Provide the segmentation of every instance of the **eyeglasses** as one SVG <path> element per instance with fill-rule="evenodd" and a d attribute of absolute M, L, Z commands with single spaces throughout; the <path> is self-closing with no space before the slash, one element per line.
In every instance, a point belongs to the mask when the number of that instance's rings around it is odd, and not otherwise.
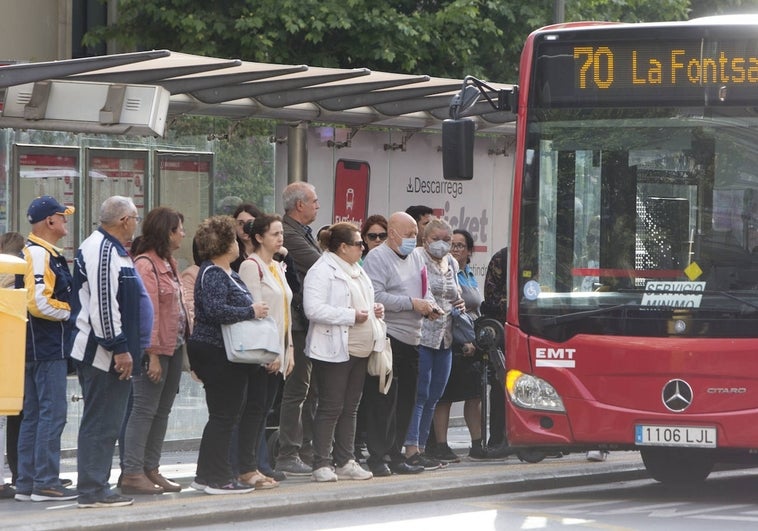
<path fill-rule="evenodd" d="M 388 232 L 382 232 L 380 233 L 366 233 L 367 238 L 372 241 L 378 239 L 382 241 L 386 240 L 388 236 Z"/>
<path fill-rule="evenodd" d="M 143 218 L 141 216 L 137 215 L 130 215 L 128 216 L 123 216 L 125 217 L 121 218 L 122 220 L 131 219 L 135 219 L 136 223 L 140 223 L 141 222 Z"/>
<path fill-rule="evenodd" d="M 451 245 L 451 249 L 454 250 L 463 250 L 467 249 L 467 248 L 466 244 L 462 243 L 454 243 Z"/>
<path fill-rule="evenodd" d="M 345 242 L 345 244 L 349 246 L 360 247 L 364 244 L 363 243 L 362 241 L 357 241 L 359 242 Z"/>

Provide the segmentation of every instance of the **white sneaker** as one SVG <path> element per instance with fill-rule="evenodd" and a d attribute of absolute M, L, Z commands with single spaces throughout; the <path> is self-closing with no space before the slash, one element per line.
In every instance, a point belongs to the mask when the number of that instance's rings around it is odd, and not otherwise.
<path fill-rule="evenodd" d="M 335 473 L 330 467 L 326 466 L 317 469 L 312 472 L 312 480 L 316 482 L 334 482 L 338 481 L 338 477 Z"/>
<path fill-rule="evenodd" d="M 598 462 L 602 462 L 606 460 L 608 453 L 607 451 L 601 451 L 597 450 L 595 451 L 591 451 L 587 452 L 586 457 L 587 461 Z"/>
<path fill-rule="evenodd" d="M 336 469 L 336 474 L 339 479 L 352 480 L 367 480 L 373 478 L 372 472 L 366 470 L 353 460 L 349 460 L 345 465 Z"/>

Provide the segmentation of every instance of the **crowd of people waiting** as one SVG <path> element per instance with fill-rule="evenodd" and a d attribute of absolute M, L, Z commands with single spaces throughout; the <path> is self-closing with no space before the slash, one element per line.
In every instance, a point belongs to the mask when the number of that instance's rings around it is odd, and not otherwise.
<path fill-rule="evenodd" d="M 181 491 L 182 485 L 160 474 L 160 461 L 168 420 L 184 368 L 204 387 L 208 418 L 202 434 L 192 488 L 211 494 L 230 494 L 273 488 L 289 476 L 310 475 L 314 481 L 363 480 L 394 474 L 419 474 L 460 460 L 446 440 L 452 402 L 464 401 L 464 417 L 471 436 L 470 458 L 500 458 L 508 455 L 502 404 L 494 410 L 488 442 L 481 421 L 481 375 L 487 364 L 472 343 L 456 344 L 452 332 L 453 313 L 461 310 L 478 317 L 483 301 L 502 322 L 506 300 L 503 265 L 493 264 L 482 295 L 469 265 L 475 242 L 467 230 L 454 229 L 427 207 L 415 206 L 388 216 L 372 215 L 359 227 L 343 221 L 323 228 L 315 238 L 311 228 L 319 208 L 317 192 L 310 183 L 295 182 L 283 191 L 284 216 L 264 213 L 252 204 L 241 204 L 231 216 L 217 215 L 204 220 L 193 233 L 193 265 L 180 272 L 175 255 L 185 235 L 183 214 L 169 207 L 156 207 L 142 220 L 132 199 L 113 195 L 101 205 L 98 228 L 78 247 L 72 273 L 58 243 L 67 233 L 66 222 L 75 209 L 47 195 L 34 199 L 28 207 L 29 236 L 9 232 L 0 238 L 0 252 L 22 256 L 28 263 L 26 275 L 0 279 L 4 286 L 26 287 L 29 295 L 23 415 L 7 425 L 12 484 L 5 484 L 0 463 L 0 497 L 25 501 L 78 500 L 78 507 L 116 507 L 132 504 L 131 495 Z M 229 362 L 222 335 L 223 324 L 273 317 L 281 347 L 278 357 L 265 365 Z M 78 437 L 77 486 L 60 478 L 60 441 L 66 418 L 66 376 L 75 370 L 85 398 Z M 367 371 L 370 356 L 392 349 L 392 375 L 389 387 Z M 270 463 L 265 426 L 280 392 L 279 437 L 275 463 Z M 116 492 L 110 485 L 111 460 L 118 441 L 121 470 Z M 501 385 L 493 385 L 493 403 L 503 400 Z"/>

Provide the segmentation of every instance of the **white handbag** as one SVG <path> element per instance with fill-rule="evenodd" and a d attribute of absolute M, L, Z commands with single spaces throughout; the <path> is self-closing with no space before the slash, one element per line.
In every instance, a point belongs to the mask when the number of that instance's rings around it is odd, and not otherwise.
<path fill-rule="evenodd" d="M 222 324 L 221 329 L 227 357 L 230 362 L 266 365 L 276 360 L 281 353 L 281 344 L 277 324 L 271 316 L 261 319 L 245 320 L 230 324 Z"/>
<path fill-rule="evenodd" d="M 282 347 L 276 322 L 271 316 L 261 319 L 251 319 L 220 325 L 227 358 L 230 362 L 239 363 L 266 365 L 276 360 L 281 353 Z M 205 268 L 200 279 L 201 290 L 204 276 L 209 268 Z M 234 282 L 237 287 L 242 291 L 244 290 Z"/>

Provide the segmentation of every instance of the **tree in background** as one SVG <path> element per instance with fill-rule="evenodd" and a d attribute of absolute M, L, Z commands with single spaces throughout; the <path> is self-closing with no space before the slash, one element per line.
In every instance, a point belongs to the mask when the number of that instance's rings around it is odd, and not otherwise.
<path fill-rule="evenodd" d="M 527 34 L 552 22 L 553 0 L 308 0 L 118 0 L 116 22 L 86 34 L 83 45 L 94 46 L 112 38 L 121 50 L 165 48 L 186 53 L 261 62 L 346 68 L 365 67 L 372 70 L 455 78 L 471 75 L 494 82 L 517 83 L 519 58 Z M 181 117 L 171 127 L 174 137 L 185 135 L 198 137 L 198 149 L 208 148 L 204 140 L 210 131 L 222 131 L 216 142 L 216 197 L 237 196 L 271 209 L 273 188 L 273 148 L 266 142 L 273 129 L 272 123 L 249 119 L 238 122 L 220 119 Z M 570 0 L 565 3 L 565 21 L 593 20 L 627 22 L 671 21 L 716 14 L 756 11 L 757 0 Z"/>
<path fill-rule="evenodd" d="M 252 202 L 265 211 L 273 211 L 275 206 L 274 187 L 274 148 L 269 139 L 274 132 L 274 125 L 271 121 L 250 119 L 233 121 L 228 119 L 203 116 L 183 116 L 175 118 L 168 130 L 167 140 L 188 149 L 206 151 L 211 147 L 214 153 L 214 189 L 215 203 L 213 207 L 217 213 L 227 213 L 220 206 L 225 198 L 240 198 L 228 210 L 232 210 L 241 202 Z"/>
<path fill-rule="evenodd" d="M 366 67 L 373 70 L 458 78 L 471 75 L 498 82 L 514 82 L 517 76 L 519 55 L 525 39 L 530 32 L 553 21 L 553 0 L 491 0 L 215 0 L 119 0 L 117 21 L 113 25 L 95 30 L 85 37 L 85 45 L 92 46 L 112 38 L 124 49 L 153 49 L 166 48 L 187 53 L 273 63 L 345 68 Z M 697 5 L 699 13 L 709 9 L 714 0 L 569 0 L 566 4 L 566 21 L 599 20 L 628 22 L 682 20 L 687 18 L 690 8 Z M 753 5 L 755 1 L 728 0 L 719 3 L 735 7 Z"/>

